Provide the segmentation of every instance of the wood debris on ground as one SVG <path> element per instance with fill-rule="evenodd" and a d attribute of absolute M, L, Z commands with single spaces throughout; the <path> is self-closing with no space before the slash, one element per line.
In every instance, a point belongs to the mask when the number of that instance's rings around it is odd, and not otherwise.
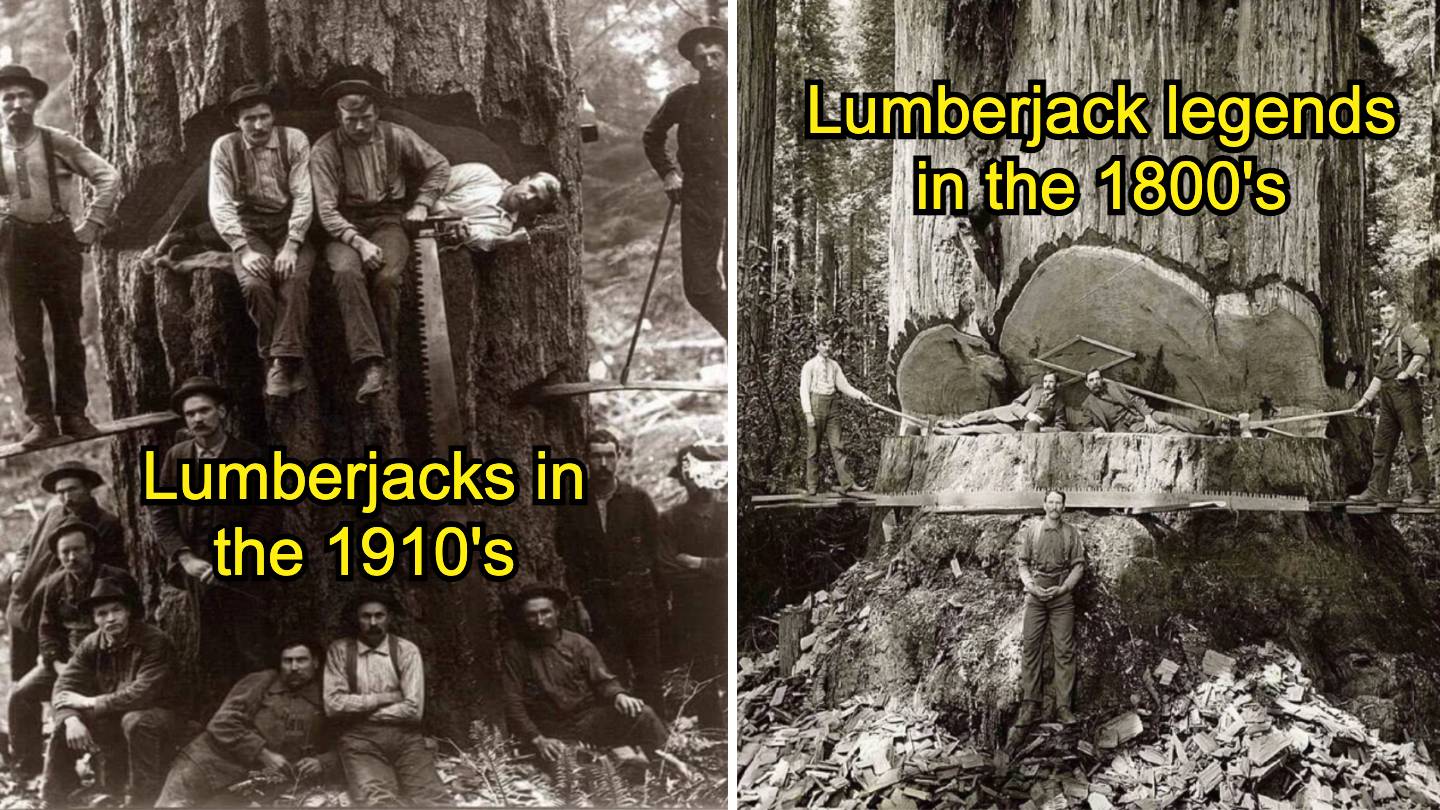
<path fill-rule="evenodd" d="M 856 808 L 1009 807 L 1037 810 L 1221 806 L 1259 810 L 1440 807 L 1440 779 L 1424 743 L 1391 743 L 1315 690 L 1295 656 L 1270 644 L 1224 653 L 1207 650 L 1202 663 L 1151 662 L 1159 674 L 1165 709 L 1157 720 L 1149 710 L 1118 710 L 1090 715 L 1076 728 L 1044 723 L 1010 750 L 980 747 L 941 728 L 937 714 L 892 697 L 853 696 L 837 706 L 817 708 L 806 703 L 811 675 L 842 633 L 854 631 L 867 621 L 859 604 L 846 609 L 846 593 L 834 589 L 823 598 L 805 601 L 814 618 L 815 636 L 788 678 L 778 678 L 774 653 L 740 660 L 738 703 L 741 720 L 737 791 L 740 807 L 755 810 L 798 807 Z"/>

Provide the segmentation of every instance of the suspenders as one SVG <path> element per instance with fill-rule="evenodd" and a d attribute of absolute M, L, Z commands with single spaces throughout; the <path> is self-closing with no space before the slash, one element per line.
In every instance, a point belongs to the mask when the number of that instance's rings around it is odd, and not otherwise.
<path fill-rule="evenodd" d="M 53 209 L 58 219 L 67 216 L 60 200 L 59 184 L 56 172 L 56 159 L 51 130 L 41 127 L 40 133 L 49 193 Z M 6 174 L 3 158 L 0 158 L 0 196 L 9 196 L 11 192 L 8 178 Z M 28 191 L 28 177 L 17 178 L 17 185 L 22 195 Z M 23 153 L 23 150 L 12 150 L 18 155 Z"/>
<path fill-rule="evenodd" d="M 242 133 L 236 132 L 230 136 L 229 145 L 231 161 L 237 173 L 239 198 L 242 203 L 249 201 L 251 192 L 251 175 L 249 166 L 245 159 Z M 276 126 L 275 130 L 278 141 L 281 173 L 286 179 L 285 187 L 288 195 L 288 181 L 290 170 L 287 136 L 285 126 Z"/>
<path fill-rule="evenodd" d="M 387 122 L 382 121 L 376 123 L 382 137 L 385 150 L 386 174 L 384 181 L 388 183 L 389 178 L 396 176 L 398 168 L 398 155 L 393 127 Z M 340 177 L 340 192 L 339 199 L 343 202 L 348 190 L 347 175 L 343 153 L 341 149 L 337 133 L 336 152 L 339 157 Z"/>

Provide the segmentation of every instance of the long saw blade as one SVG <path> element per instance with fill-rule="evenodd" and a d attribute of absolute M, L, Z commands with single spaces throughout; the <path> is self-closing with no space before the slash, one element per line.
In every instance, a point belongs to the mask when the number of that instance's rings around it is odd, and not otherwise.
<path fill-rule="evenodd" d="M 431 446 L 435 455 L 444 457 L 451 446 L 464 446 L 455 376 L 436 239 L 433 230 L 422 230 L 414 240 L 418 260 L 417 264 L 419 311 L 421 319 L 421 350 L 423 354 Z"/>

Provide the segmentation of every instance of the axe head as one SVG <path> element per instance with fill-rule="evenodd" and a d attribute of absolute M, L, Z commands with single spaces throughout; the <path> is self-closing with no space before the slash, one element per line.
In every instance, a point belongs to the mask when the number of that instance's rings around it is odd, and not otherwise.
<path fill-rule="evenodd" d="M 1240 437 L 1254 437 L 1250 425 L 1250 413 L 1238 413 L 1237 420 L 1239 424 Z"/>

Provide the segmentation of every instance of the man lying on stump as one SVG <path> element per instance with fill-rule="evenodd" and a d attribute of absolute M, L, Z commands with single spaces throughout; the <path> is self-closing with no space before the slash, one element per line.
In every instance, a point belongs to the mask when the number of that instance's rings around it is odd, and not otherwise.
<path fill-rule="evenodd" d="M 112 793 L 125 792 L 127 806 L 144 806 L 153 801 L 162 782 L 173 746 L 171 739 L 176 718 L 168 706 L 174 705 L 175 655 L 169 639 L 162 631 L 145 623 L 138 602 L 121 585 L 101 578 L 79 608 L 91 612 L 97 629 L 82 640 L 55 684 L 52 702 L 56 715 L 47 753 L 42 797 L 48 806 L 65 806 L 79 784 L 74 764 L 86 752 L 100 755 L 99 784 Z"/>
<path fill-rule="evenodd" d="M 1032 385 L 1019 397 L 1009 404 L 967 414 L 956 420 L 940 420 L 938 433 L 964 433 L 968 434 L 989 433 L 1037 432 L 1045 428 L 1063 431 L 1068 429 L 1063 401 L 1059 397 L 1057 375 L 1053 372 L 1046 372 L 1040 381 Z"/>
<path fill-rule="evenodd" d="M 618 678 L 608 669 L 597 649 L 584 637 L 559 627 L 559 609 L 569 598 L 559 589 L 532 585 L 519 592 L 510 605 L 512 629 L 518 637 L 506 643 L 502 660 L 502 680 L 507 724 L 512 735 L 534 747 L 546 761 L 555 761 L 564 751 L 562 740 L 578 741 L 599 747 L 637 746 L 650 751 L 663 749 L 669 735 L 666 725 L 645 702 L 624 692 Z"/>
<path fill-rule="evenodd" d="M 255 672 L 238 681 L 202 733 L 183 749 L 172 765 L 156 807 L 186 807 L 198 805 L 243 779 L 252 771 L 277 772 L 297 781 L 341 776 L 340 764 L 328 737 L 318 674 L 322 647 L 303 639 L 288 639 L 278 646 L 278 668 Z"/>
<path fill-rule="evenodd" d="M 534 217 L 554 210 L 560 195 L 559 180 L 547 172 L 538 172 L 524 177 L 517 183 L 511 183 L 498 175 L 493 169 L 483 163 L 463 163 L 452 166 L 445 193 L 438 201 L 433 214 L 438 217 L 456 216 L 464 219 L 465 244 L 474 252 L 493 252 L 505 246 L 529 245 L 531 238 L 526 226 Z"/>
<path fill-rule="evenodd" d="M 1088 426 L 1093 433 L 1134 433 L 1212 435 L 1218 433 L 1214 421 L 1194 419 L 1153 409 L 1141 396 L 1126 390 L 1116 383 L 1103 378 L 1100 371 L 1092 368 L 1087 372 L 1085 384 L 1089 392 L 1082 406 Z"/>

